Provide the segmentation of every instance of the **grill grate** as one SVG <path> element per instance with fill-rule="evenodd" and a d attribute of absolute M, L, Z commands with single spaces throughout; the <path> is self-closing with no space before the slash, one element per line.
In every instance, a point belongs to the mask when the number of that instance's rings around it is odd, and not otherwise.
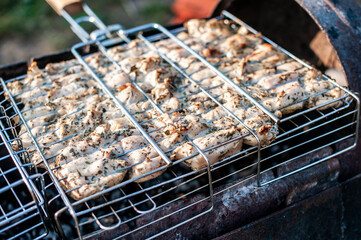
<path fill-rule="evenodd" d="M 15 101 L 6 84 L 12 81 L 24 79 L 25 75 L 15 79 L 1 80 L 3 91 L 1 95 L 5 98 L 1 103 L 4 109 L 3 116 L 10 116 L 1 124 L 3 138 L 15 163 L 27 162 L 25 157 L 17 158 L 18 154 L 26 154 L 26 150 L 16 152 L 11 149 L 11 143 L 20 139 L 16 135 L 16 131 L 21 125 L 25 126 L 43 160 L 40 164 L 44 164 L 46 168 L 42 174 L 30 175 L 40 179 L 45 178 L 46 182 L 44 190 L 48 197 L 49 215 L 53 217 L 61 235 L 70 238 L 77 237 L 85 239 L 102 236 L 112 230 L 115 238 L 119 239 L 128 236 L 154 238 L 211 211 L 213 207 L 213 197 L 232 187 L 252 178 L 257 180 L 260 187 L 315 165 L 353 148 L 357 141 L 357 136 L 359 109 L 359 100 L 353 93 L 324 76 L 334 87 L 342 89 L 344 94 L 339 98 L 307 110 L 302 110 L 279 119 L 255 99 L 250 85 L 241 87 L 234 83 L 228 76 L 228 72 L 222 72 L 217 68 L 224 62 L 213 64 L 173 35 L 185 29 L 179 28 L 170 31 L 157 24 L 149 24 L 128 30 L 123 30 L 118 26 L 112 27 L 112 32 L 117 33 L 120 38 L 105 39 L 103 35 L 110 34 L 109 29 L 93 32 L 97 39 L 75 45 L 72 49 L 73 54 L 89 73 L 97 82 L 102 92 L 108 96 L 157 151 L 166 164 L 158 169 L 149 172 L 145 176 L 164 170 L 163 174 L 149 181 L 142 183 L 133 182 L 143 176 L 128 180 L 88 197 L 76 201 L 68 197 L 68 193 L 76 189 L 65 192 L 60 183 L 65 179 L 57 179 L 50 164 L 56 156 L 46 157 L 42 153 L 43 147 L 39 145 L 21 111 L 22 103 Z M 114 95 L 111 89 L 105 85 L 101 74 L 89 64 L 89 55 L 83 55 L 83 48 L 90 45 L 96 46 L 104 61 L 108 62 L 108 68 L 122 68 L 108 51 L 117 46 L 125 46 L 133 36 L 143 41 L 150 51 L 155 51 L 183 77 L 175 86 L 180 93 L 187 84 L 195 84 L 200 91 L 179 98 L 189 97 L 200 92 L 206 93 L 207 99 L 225 110 L 229 116 L 248 129 L 247 133 L 205 150 L 200 150 L 190 137 L 185 138 L 197 149 L 198 153 L 186 158 L 172 162 L 168 155 L 171 150 L 162 151 L 158 145 L 159 140 L 154 141 L 150 134 L 160 130 L 147 131 L 143 125 L 156 119 L 138 121 Z M 254 106 L 258 107 L 279 125 L 280 133 L 274 142 L 263 148 L 257 135 L 219 101 L 211 91 L 223 85 L 229 86 L 247 99 Z M 201 82 L 192 78 L 193 73 L 188 74 L 175 62 L 170 59 L 156 47 L 157 40 L 170 39 L 196 58 L 194 63 L 204 64 L 202 69 L 211 69 L 223 82 L 219 85 L 203 89 Z M 204 153 L 243 138 L 248 135 L 253 135 L 259 143 L 212 165 Z M 353 143 L 345 149 L 333 151 L 331 155 L 320 156 L 317 161 L 311 162 L 306 157 L 318 150 L 327 147 L 331 147 L 348 139 L 354 139 Z M 199 153 L 207 160 L 207 167 L 194 172 L 180 164 Z M 144 111 L 155 110 L 160 114 L 164 112 L 148 95 L 149 89 L 145 89 L 133 82 L 132 84 L 145 96 L 141 101 L 150 101 L 152 107 Z M 246 26 L 248 30 L 256 34 L 257 32 L 225 11 L 224 14 L 225 21 L 232 20 L 235 24 Z M 305 63 L 264 37 L 265 40 L 305 66 L 311 68 Z M 28 176 L 28 172 L 36 171 L 34 167 L 23 169 L 23 181 L 32 182 L 33 178 Z M 209 200 L 208 208 L 197 210 L 197 203 Z M 333 102 L 340 102 L 342 106 L 320 110 L 325 106 Z M 13 128 L 10 124 L 19 118 L 19 124 Z M 70 222 L 74 228 L 68 229 L 64 223 Z M 186 214 L 182 217 L 183 212 L 192 212 L 193 216 Z M 316 95 L 303 98 L 300 102 Z M 157 210 L 161 210 L 162 215 L 157 214 Z M 12 135 L 6 132 L 13 129 Z M 151 35 L 144 34 L 151 31 Z M 30 166 L 31 164 L 17 166 Z M 42 196 L 38 192 L 37 197 Z"/>
<path fill-rule="evenodd" d="M 44 221 L 47 217 L 43 193 L 37 189 L 43 190 L 44 185 L 41 175 L 36 172 L 36 168 L 30 163 L 22 163 L 22 161 L 26 162 L 27 156 L 27 152 L 21 150 L 17 152 L 12 151 L 11 147 L 11 143 L 18 140 L 15 129 L 12 125 L 10 119 L 4 115 L 5 109 L 1 106 L 2 115 L 0 124 L 3 130 L 0 133 L 0 135 L 3 141 L 0 145 L 0 149 L 2 156 L 0 159 L 0 199 L 2 199 L 0 206 L 0 238 L 5 239 L 41 239 L 47 235 L 48 231 Z"/>

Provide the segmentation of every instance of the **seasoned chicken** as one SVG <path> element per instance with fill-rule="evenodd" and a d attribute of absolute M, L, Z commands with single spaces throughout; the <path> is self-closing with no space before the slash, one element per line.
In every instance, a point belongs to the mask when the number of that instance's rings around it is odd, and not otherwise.
<path fill-rule="evenodd" d="M 307 107 L 310 108 L 316 107 L 341 97 L 341 91 L 340 89 L 333 86 L 329 82 L 325 80 L 308 79 L 303 82 L 305 87 L 305 92 L 308 98 L 307 103 Z M 332 107 L 336 107 L 342 104 L 341 100 L 331 103 L 319 108 L 319 110 L 323 110 Z"/>
<path fill-rule="evenodd" d="M 59 181 L 63 188 L 70 190 L 69 195 L 76 200 L 79 200 L 113 186 L 117 184 L 123 180 L 127 171 L 126 169 L 127 161 L 119 159 L 109 159 L 107 155 L 113 154 L 108 152 L 100 158 L 96 158 L 96 157 L 88 159 L 84 157 L 80 157 L 75 161 L 73 161 L 53 170 L 54 174 L 61 181 Z"/>
<path fill-rule="evenodd" d="M 217 131 L 202 137 L 197 138 L 193 142 L 196 146 L 202 150 L 207 150 L 205 153 L 209 161 L 210 165 L 214 164 L 222 158 L 232 155 L 242 150 L 242 140 L 237 140 L 214 149 L 209 148 L 216 146 L 240 135 L 239 131 L 236 128 L 232 127 L 231 128 Z M 181 146 L 176 149 L 173 158 L 176 159 L 183 159 L 191 156 L 197 153 L 197 149 L 189 142 Z M 191 158 L 184 161 L 183 163 L 190 167 L 194 170 L 198 170 L 203 168 L 207 166 L 207 162 L 200 153 L 196 156 Z"/>
<path fill-rule="evenodd" d="M 134 182 L 144 182 L 154 178 L 162 174 L 166 169 L 160 169 L 159 168 L 165 165 L 165 161 L 160 157 L 154 148 L 150 146 L 146 146 L 146 147 L 136 150 L 130 153 L 128 157 L 128 164 L 133 166 L 130 171 L 130 178 L 136 178 L 152 171 L 156 172 L 136 180 Z M 158 143 L 161 149 L 165 152 L 172 149 L 175 144 L 183 140 L 182 136 L 178 133 L 173 133 Z"/>
<path fill-rule="evenodd" d="M 293 80 L 299 77 L 302 73 L 298 72 L 290 71 L 288 72 L 277 74 L 267 78 L 263 78 L 259 81 L 258 81 L 257 85 L 262 88 L 266 90 L 270 89 L 284 82 L 286 82 L 290 80 Z"/>
<path fill-rule="evenodd" d="M 225 37 L 230 35 L 235 32 L 225 23 L 226 22 L 215 20 L 217 19 L 212 19 L 208 21 L 200 19 L 192 19 L 185 23 L 184 25 L 188 32 L 191 36 L 198 37 L 205 33 L 211 33 L 216 34 L 218 38 L 220 36 Z"/>
<path fill-rule="evenodd" d="M 273 123 L 267 115 L 258 115 L 253 117 L 245 119 L 244 122 L 257 136 L 259 138 L 261 146 L 266 146 L 270 144 L 276 137 L 277 136 L 279 131 L 277 125 Z M 255 146 L 258 144 L 258 141 L 245 127 L 242 131 L 243 134 L 248 134 L 248 136 L 244 137 L 243 140 L 244 144 Z"/>
<path fill-rule="evenodd" d="M 90 134 L 83 140 L 75 142 L 76 145 L 71 144 L 66 148 L 59 152 L 59 154 L 56 158 L 56 164 L 59 165 L 75 160 L 80 154 L 86 154 L 95 151 L 100 148 L 104 148 L 109 145 L 115 142 L 123 139 L 128 138 L 122 146 L 122 148 L 117 150 L 119 154 L 124 153 L 120 150 L 124 148 L 129 149 L 125 145 L 130 143 L 133 146 L 138 146 L 144 145 L 143 137 L 139 136 L 135 136 L 140 134 L 137 130 L 133 129 L 129 129 L 129 124 L 125 123 L 118 124 L 119 126 L 114 127 L 112 123 L 106 123 L 99 126 Z"/>
<path fill-rule="evenodd" d="M 139 182 L 144 182 L 159 176 L 167 169 L 166 163 L 138 128 L 140 126 L 166 155 L 172 160 L 179 160 L 195 171 L 206 168 L 207 162 L 194 145 L 204 152 L 211 165 L 243 150 L 244 145 L 256 146 L 259 138 L 261 146 L 268 146 L 278 135 L 278 125 L 245 96 L 176 41 L 170 38 L 156 40 L 152 44 L 186 73 L 186 78 L 139 38 L 121 46 L 109 48 L 107 52 L 117 64 L 115 64 L 102 53 L 94 53 L 85 57 L 85 61 L 116 98 L 118 103 L 102 90 L 101 86 L 77 60 L 48 64 L 44 70 L 38 68 L 36 62 L 32 62 L 24 79 L 8 81 L 7 86 L 17 102 L 25 119 L 42 152 L 42 156 L 36 149 L 29 133 L 17 116 L 12 120 L 20 125 L 18 134 L 23 148 L 27 150 L 32 163 L 44 168 L 43 155 L 65 191 L 76 200 L 82 199 L 129 179 Z M 231 21 L 193 19 L 184 24 L 186 31 L 178 33 L 177 37 L 245 91 L 278 118 L 304 108 L 312 108 L 323 105 L 320 110 L 340 105 L 342 101 L 330 102 L 342 96 L 342 92 L 328 81 L 323 80 L 320 72 L 308 69 L 273 46 L 264 42 L 261 34 L 250 33 L 244 26 L 237 28 Z M 119 102 L 139 125 L 135 126 L 120 109 Z M 21 146 L 14 142 L 12 146 L 15 150 L 20 150 Z M 206 89 L 207 94 L 200 89 Z"/>
<path fill-rule="evenodd" d="M 130 83 L 130 80 L 128 75 L 123 71 L 117 69 L 111 72 L 104 77 L 104 81 L 108 87 L 113 88 L 117 88 L 129 83 Z"/>
<path fill-rule="evenodd" d="M 273 46 L 267 43 L 265 43 L 261 45 L 258 45 L 255 51 L 251 54 L 246 57 L 247 61 L 259 61 L 265 58 L 270 57 L 270 56 L 275 54 L 277 51 Z"/>

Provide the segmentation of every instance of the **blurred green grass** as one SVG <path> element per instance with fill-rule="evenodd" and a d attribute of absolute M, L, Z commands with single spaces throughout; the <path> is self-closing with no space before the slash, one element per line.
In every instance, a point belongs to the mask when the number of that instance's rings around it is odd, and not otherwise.
<path fill-rule="evenodd" d="M 70 29 L 68 23 L 63 19 L 58 16 L 44 0 L 0 0 L 0 40 L 6 38 L 13 37 L 26 38 L 28 39 L 35 35 L 45 37 L 48 42 L 56 49 L 60 49 L 69 47 L 74 43 L 79 41 L 74 35 Z M 106 24 L 111 24 L 118 23 L 127 28 L 141 24 L 152 22 L 157 22 L 164 24 L 168 22 L 171 16 L 170 5 L 172 1 L 168 0 L 105 0 L 99 1 L 94 0 L 85 1 Z"/>

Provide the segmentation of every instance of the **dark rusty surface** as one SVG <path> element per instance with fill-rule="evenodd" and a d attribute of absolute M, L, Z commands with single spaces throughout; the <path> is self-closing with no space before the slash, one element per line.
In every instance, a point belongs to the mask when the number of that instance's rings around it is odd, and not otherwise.
<path fill-rule="evenodd" d="M 350 88 L 354 91 L 361 92 L 361 10 L 361 6 L 352 0 L 296 0 L 310 15 L 326 35 L 334 48 L 341 63 L 348 81 Z M 361 164 L 354 164 L 360 161 L 361 144 L 361 140 L 359 137 L 357 149 L 349 152 L 341 156 L 343 160 L 341 164 L 343 169 L 341 178 L 346 179 L 360 172 L 361 172 Z M 349 166 L 354 166 L 354 168 L 350 168 Z"/>
<path fill-rule="evenodd" d="M 236 228 L 236 226 L 242 226 L 267 215 L 284 208 L 286 206 L 313 195 L 336 184 L 335 174 L 339 171 L 337 167 L 330 172 L 330 166 L 337 166 L 337 164 L 322 163 L 316 167 L 311 168 L 291 177 L 280 180 L 264 187 L 258 188 L 251 182 L 237 186 L 226 191 L 215 198 L 215 207 L 214 211 L 196 220 L 192 223 L 180 227 L 175 231 L 163 236 L 166 239 L 170 239 L 176 235 L 187 239 L 207 239 L 215 237 L 228 232 Z M 337 159 L 333 159 L 327 162 L 339 161 Z"/>
<path fill-rule="evenodd" d="M 337 187 L 336 189 L 329 190 L 322 194 L 311 199 L 282 210 L 265 218 L 243 227 L 218 238 L 217 240 L 223 239 L 230 240 L 238 240 L 247 239 L 251 240 L 272 239 L 311 239 L 315 240 L 320 239 L 340 239 L 341 237 L 340 231 L 335 231 L 340 229 L 341 207 L 339 199 L 340 191 Z"/>
<path fill-rule="evenodd" d="M 337 159 L 331 159 L 326 162 L 320 164 L 295 175 L 275 182 L 264 187 L 258 188 L 254 180 L 248 181 L 237 186 L 224 191 L 220 194 L 215 196 L 214 210 L 207 214 L 166 234 L 162 235 L 159 239 L 209 239 L 219 236 L 251 222 L 283 209 L 286 207 L 325 190 L 337 184 L 337 177 L 339 174 L 339 163 Z M 189 218 L 202 211 L 210 207 L 209 201 L 204 201 L 199 204 L 171 217 L 145 228 L 140 232 L 136 232 L 130 239 L 142 239 L 163 230 L 168 226 L 178 223 L 180 220 Z M 195 198 L 182 200 L 167 207 L 146 215 L 137 220 L 137 225 L 143 225 L 154 219 L 163 216 L 173 210 L 181 207 L 198 200 L 200 196 Z M 332 148 L 325 148 L 313 154 L 313 158 L 308 157 L 302 161 L 312 161 L 332 152 Z M 110 232 L 106 232 L 95 238 L 98 239 L 104 238 L 109 239 L 123 231 L 121 229 Z M 222 186 L 223 189 L 228 186 Z M 216 191 L 220 191 L 219 187 Z"/>
<path fill-rule="evenodd" d="M 360 202 L 361 196 L 361 175 L 358 175 L 353 178 L 346 181 L 342 186 L 342 196 L 343 216 L 343 225 L 342 229 L 344 237 L 344 239 L 361 239 L 361 206 Z"/>
<path fill-rule="evenodd" d="M 361 239 L 361 206 L 360 202 L 361 196 L 361 175 L 358 175 L 341 184 L 326 190 L 314 196 L 287 207 L 284 209 L 217 238 L 214 240 L 240 240 L 245 239 L 249 240 L 278 239 L 298 239 L 302 240 L 333 239 Z"/>
<path fill-rule="evenodd" d="M 348 80 L 351 89 L 360 92 L 361 90 L 361 67 L 360 63 L 361 49 L 361 6 L 352 0 L 296 0 L 309 14 L 328 38 L 333 46 L 340 60 Z"/>

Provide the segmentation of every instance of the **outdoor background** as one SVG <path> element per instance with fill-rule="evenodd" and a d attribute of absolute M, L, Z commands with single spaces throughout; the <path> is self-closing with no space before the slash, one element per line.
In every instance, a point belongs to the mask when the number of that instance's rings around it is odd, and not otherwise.
<path fill-rule="evenodd" d="M 52 8 L 47 4 L 45 0 L 0 0 L 0 66 L 13 63 L 20 61 L 28 61 L 33 57 L 37 57 L 63 50 L 68 49 L 73 45 L 80 41 L 71 30 L 68 24 L 62 17 L 58 16 Z M 157 22 L 161 24 L 166 24 L 170 22 L 183 22 L 187 19 L 195 17 L 206 17 L 211 14 L 218 0 L 84 0 L 88 4 L 106 25 L 118 23 L 128 28 L 147 23 L 153 22 Z M 361 0 L 355 1 L 361 4 Z"/>
<path fill-rule="evenodd" d="M 27 61 L 32 57 L 36 57 L 62 50 L 70 48 L 74 44 L 80 41 L 71 30 L 67 22 L 55 13 L 51 7 L 43 0 L 0 0 L 0 66 L 20 61 Z M 86 0 L 88 4 L 104 23 L 108 25 L 118 23 L 127 28 L 145 23 L 154 22 L 165 24 L 171 20 L 173 15 L 171 8 L 172 0 Z"/>

